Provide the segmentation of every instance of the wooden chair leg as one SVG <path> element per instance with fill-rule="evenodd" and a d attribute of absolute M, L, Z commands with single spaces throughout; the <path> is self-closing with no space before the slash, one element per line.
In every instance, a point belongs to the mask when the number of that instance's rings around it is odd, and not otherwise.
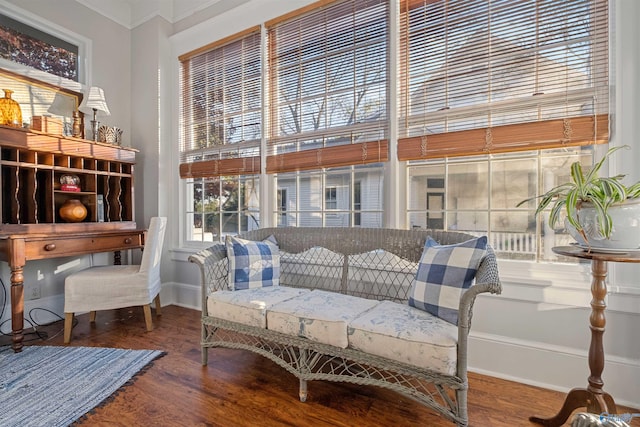
<path fill-rule="evenodd" d="M 153 323 L 151 313 L 151 304 L 147 304 L 143 306 L 145 321 L 147 331 L 150 332 L 153 330 Z"/>
<path fill-rule="evenodd" d="M 154 302 L 155 300 L 155 306 L 156 314 L 157 316 L 161 316 L 161 307 L 160 296 L 159 294 L 155 297 Z"/>
<path fill-rule="evenodd" d="M 65 344 L 69 344 L 70 342 L 73 323 L 74 313 L 65 313 L 64 332 L 64 342 Z"/>
<path fill-rule="evenodd" d="M 89 319 L 91 323 L 95 323 L 96 319 L 96 311 L 90 311 Z"/>

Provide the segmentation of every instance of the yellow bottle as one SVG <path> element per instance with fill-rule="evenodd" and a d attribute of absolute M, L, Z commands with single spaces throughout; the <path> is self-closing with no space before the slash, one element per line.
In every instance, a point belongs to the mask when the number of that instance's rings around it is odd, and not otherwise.
<path fill-rule="evenodd" d="M 21 109 L 19 103 L 11 98 L 13 91 L 8 89 L 3 89 L 5 94 L 5 98 L 0 98 L 0 125 L 4 125 L 16 127 L 22 127 L 22 116 Z"/>

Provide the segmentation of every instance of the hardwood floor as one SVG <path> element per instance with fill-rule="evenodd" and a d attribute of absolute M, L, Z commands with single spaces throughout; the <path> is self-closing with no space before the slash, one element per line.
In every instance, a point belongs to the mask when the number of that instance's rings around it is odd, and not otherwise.
<path fill-rule="evenodd" d="M 136 308 L 98 312 L 96 326 L 90 326 L 87 315 L 80 315 L 73 331 L 71 346 L 97 346 L 142 349 L 161 349 L 168 352 L 131 385 L 118 393 L 111 401 L 88 416 L 82 424 L 90 426 L 343 426 L 454 426 L 421 405 L 396 393 L 378 388 L 323 382 L 310 382 L 308 402 L 302 404 L 297 397 L 298 383 L 295 377 L 273 363 L 248 351 L 221 349 L 211 349 L 207 368 L 200 365 L 199 329 L 200 312 L 175 306 L 163 307 L 160 319 L 154 315 L 155 329 L 150 333 L 146 333 L 142 309 Z M 494 427 L 536 426 L 527 420 L 530 415 L 552 416 L 559 410 L 565 395 L 561 393 L 471 373 L 469 399 L 470 426 Z M 44 341 L 29 341 L 26 345 L 63 345 L 62 322 L 42 328 L 51 337 Z M 619 413 L 640 411 L 619 407 Z M 631 425 L 640 427 L 640 419 L 636 418 Z"/>

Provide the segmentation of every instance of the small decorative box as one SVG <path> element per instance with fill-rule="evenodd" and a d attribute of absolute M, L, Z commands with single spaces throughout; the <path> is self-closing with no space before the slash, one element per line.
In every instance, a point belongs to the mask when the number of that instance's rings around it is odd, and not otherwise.
<path fill-rule="evenodd" d="M 61 185 L 61 190 L 71 192 L 81 192 L 80 183 L 80 178 L 76 175 L 66 174 L 61 176 L 59 180 Z"/>
<path fill-rule="evenodd" d="M 62 121 L 49 116 L 33 116 L 31 125 L 32 129 L 50 134 L 62 135 L 64 127 Z"/>
<path fill-rule="evenodd" d="M 61 185 L 61 189 L 62 191 L 75 192 L 80 192 L 81 190 L 79 186 L 71 184 L 63 184 Z"/>

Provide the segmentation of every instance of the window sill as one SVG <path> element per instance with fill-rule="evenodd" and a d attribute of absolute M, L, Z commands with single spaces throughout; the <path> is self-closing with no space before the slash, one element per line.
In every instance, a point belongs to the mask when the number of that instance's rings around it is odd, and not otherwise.
<path fill-rule="evenodd" d="M 521 261 L 498 260 L 503 293 L 498 297 L 535 303 L 542 303 L 584 308 L 589 308 L 592 299 L 591 288 L 592 277 L 590 263 L 571 264 L 561 263 L 537 263 Z M 640 287 L 628 287 L 614 286 L 609 283 L 615 269 L 615 264 L 609 264 L 607 295 L 605 299 L 607 306 L 606 310 L 631 313 L 640 313 Z"/>

